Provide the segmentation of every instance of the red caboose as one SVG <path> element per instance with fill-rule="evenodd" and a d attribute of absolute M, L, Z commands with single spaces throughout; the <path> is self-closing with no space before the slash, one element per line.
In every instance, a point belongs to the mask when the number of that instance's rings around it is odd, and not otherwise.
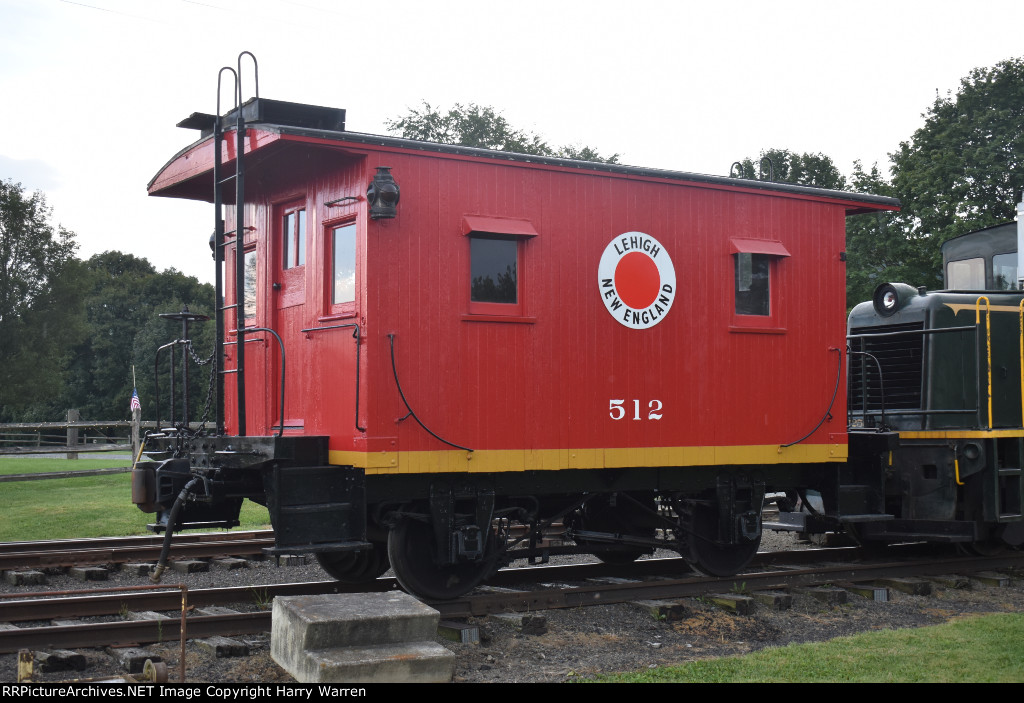
<path fill-rule="evenodd" d="M 215 433 L 193 439 L 183 427 L 154 439 L 165 462 L 147 467 L 150 503 L 168 517 L 175 494 L 193 478 L 195 502 L 169 523 L 171 529 L 199 520 L 232 521 L 219 507 L 245 496 L 269 505 L 281 548 L 313 550 L 331 574 L 349 581 L 376 576 L 391 562 L 403 586 L 427 598 L 457 595 L 479 582 L 508 554 L 507 525 L 521 521 L 534 536 L 546 525 L 564 523 L 578 546 L 607 560 L 631 560 L 660 544 L 677 550 L 703 570 L 721 574 L 738 571 L 755 552 L 760 538 L 760 508 L 766 491 L 834 482 L 847 456 L 845 384 L 841 382 L 845 339 L 845 219 L 848 214 L 895 208 L 891 199 L 782 184 L 514 154 L 347 132 L 343 111 L 255 98 L 221 119 L 196 114 L 183 125 L 205 130 L 201 139 L 175 156 L 150 183 L 149 194 L 232 204 L 213 244 L 225 263 L 221 416 Z"/>

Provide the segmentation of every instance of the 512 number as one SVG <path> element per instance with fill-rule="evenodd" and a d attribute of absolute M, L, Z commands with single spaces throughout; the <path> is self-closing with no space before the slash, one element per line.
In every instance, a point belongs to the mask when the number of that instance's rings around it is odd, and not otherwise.
<path fill-rule="evenodd" d="M 609 414 L 612 420 L 622 420 L 627 416 L 626 399 L 611 399 L 609 402 Z M 662 419 L 662 413 L 663 403 L 659 400 L 650 400 L 647 405 L 647 420 L 658 420 Z M 643 419 L 641 416 L 641 401 L 637 399 L 632 400 L 633 415 L 632 420 L 638 421 Z"/>

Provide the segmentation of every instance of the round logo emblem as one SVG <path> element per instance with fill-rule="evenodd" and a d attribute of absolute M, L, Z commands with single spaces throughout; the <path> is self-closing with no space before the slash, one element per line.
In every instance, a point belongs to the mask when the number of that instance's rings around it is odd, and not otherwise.
<path fill-rule="evenodd" d="M 676 282 L 674 266 L 667 252 L 657 239 L 641 232 L 629 232 L 616 237 L 608 244 L 600 260 L 598 275 L 599 290 L 606 309 L 619 323 L 632 329 L 647 329 L 659 323 L 668 312 L 674 299 Z"/>

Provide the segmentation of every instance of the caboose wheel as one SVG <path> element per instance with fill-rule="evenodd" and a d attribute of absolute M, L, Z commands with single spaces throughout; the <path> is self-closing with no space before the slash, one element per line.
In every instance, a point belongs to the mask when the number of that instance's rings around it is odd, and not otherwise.
<path fill-rule="evenodd" d="M 352 552 L 316 553 L 316 559 L 326 573 L 339 582 L 352 584 L 369 582 L 374 580 L 386 572 L 390 567 L 387 552 L 387 546 L 383 543 L 373 543 L 373 549 Z"/>
<path fill-rule="evenodd" d="M 690 523 L 691 534 L 688 540 L 690 553 L 683 555 L 694 568 L 705 575 L 720 577 L 729 576 L 737 573 L 748 564 L 756 553 L 760 544 L 760 534 L 756 539 L 738 544 L 722 544 L 717 542 L 719 514 L 716 507 L 699 503 L 694 506 Z"/>
<path fill-rule="evenodd" d="M 435 564 L 436 542 L 431 526 L 421 521 L 408 519 L 400 521 L 388 534 L 388 555 L 397 580 L 404 590 L 415 596 L 429 600 L 445 600 L 455 598 L 468 592 L 491 574 L 496 561 L 496 551 L 493 533 L 489 536 L 485 554 L 481 560 L 444 566 Z"/>

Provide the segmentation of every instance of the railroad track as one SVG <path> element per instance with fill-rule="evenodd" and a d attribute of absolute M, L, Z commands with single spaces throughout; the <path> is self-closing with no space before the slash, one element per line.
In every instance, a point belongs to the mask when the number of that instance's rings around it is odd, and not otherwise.
<path fill-rule="evenodd" d="M 629 571 L 603 564 L 528 567 L 502 570 L 490 583 L 521 588 L 496 591 L 481 588 L 475 594 L 453 601 L 432 604 L 446 618 L 463 618 L 501 612 L 530 612 L 641 600 L 690 598 L 734 591 L 739 583 L 747 591 L 790 589 L 848 582 L 862 583 L 891 578 L 963 574 L 1002 569 L 1024 569 L 1024 554 L 1016 552 L 990 557 L 899 558 L 869 562 L 852 561 L 861 557 L 859 550 L 849 548 L 762 553 L 751 570 L 729 578 L 694 576 L 682 559 L 651 559 L 635 563 Z M 0 601 L 0 622 L 19 623 L 16 629 L 0 630 L 0 654 L 30 649 L 120 646 L 179 640 L 178 616 L 184 596 L 190 609 L 216 605 L 269 603 L 276 596 L 391 590 L 398 587 L 393 578 L 380 578 L 371 587 L 349 587 L 332 581 L 188 590 L 172 585 L 114 592 L 26 593 Z M 226 614 L 190 615 L 186 618 L 186 638 L 242 635 L 270 631 L 271 613 L 263 609 Z M 127 612 L 165 611 L 173 614 L 159 619 L 123 620 Z M 30 624 L 72 617 L 94 619 L 88 623 L 34 626 Z M 610 583 L 592 581 L 613 575 L 621 577 L 627 572 L 630 578 Z M 536 584 L 550 584 L 537 590 Z"/>
<path fill-rule="evenodd" d="M 162 546 L 163 536 L 146 536 L 0 543 L 0 571 L 21 569 L 84 566 L 100 564 L 116 564 L 157 561 Z M 274 534 L 272 530 L 176 535 L 172 541 L 171 556 L 176 559 L 187 558 L 193 559 L 226 556 L 250 556 L 262 554 L 263 549 L 274 546 Z"/>
<path fill-rule="evenodd" d="M 7 570 L 51 568 L 158 561 L 164 538 L 161 534 L 144 536 L 32 541 L 0 543 L 0 572 Z M 225 556 L 248 556 L 261 555 L 264 549 L 275 546 L 273 530 L 177 534 L 172 538 L 171 559 L 204 559 Z M 560 532 L 560 525 L 551 529 L 552 536 Z M 564 548 L 566 553 L 577 548 Z M 520 530 L 512 533 L 519 537 Z M 560 553 L 557 547 L 552 553 Z"/>

